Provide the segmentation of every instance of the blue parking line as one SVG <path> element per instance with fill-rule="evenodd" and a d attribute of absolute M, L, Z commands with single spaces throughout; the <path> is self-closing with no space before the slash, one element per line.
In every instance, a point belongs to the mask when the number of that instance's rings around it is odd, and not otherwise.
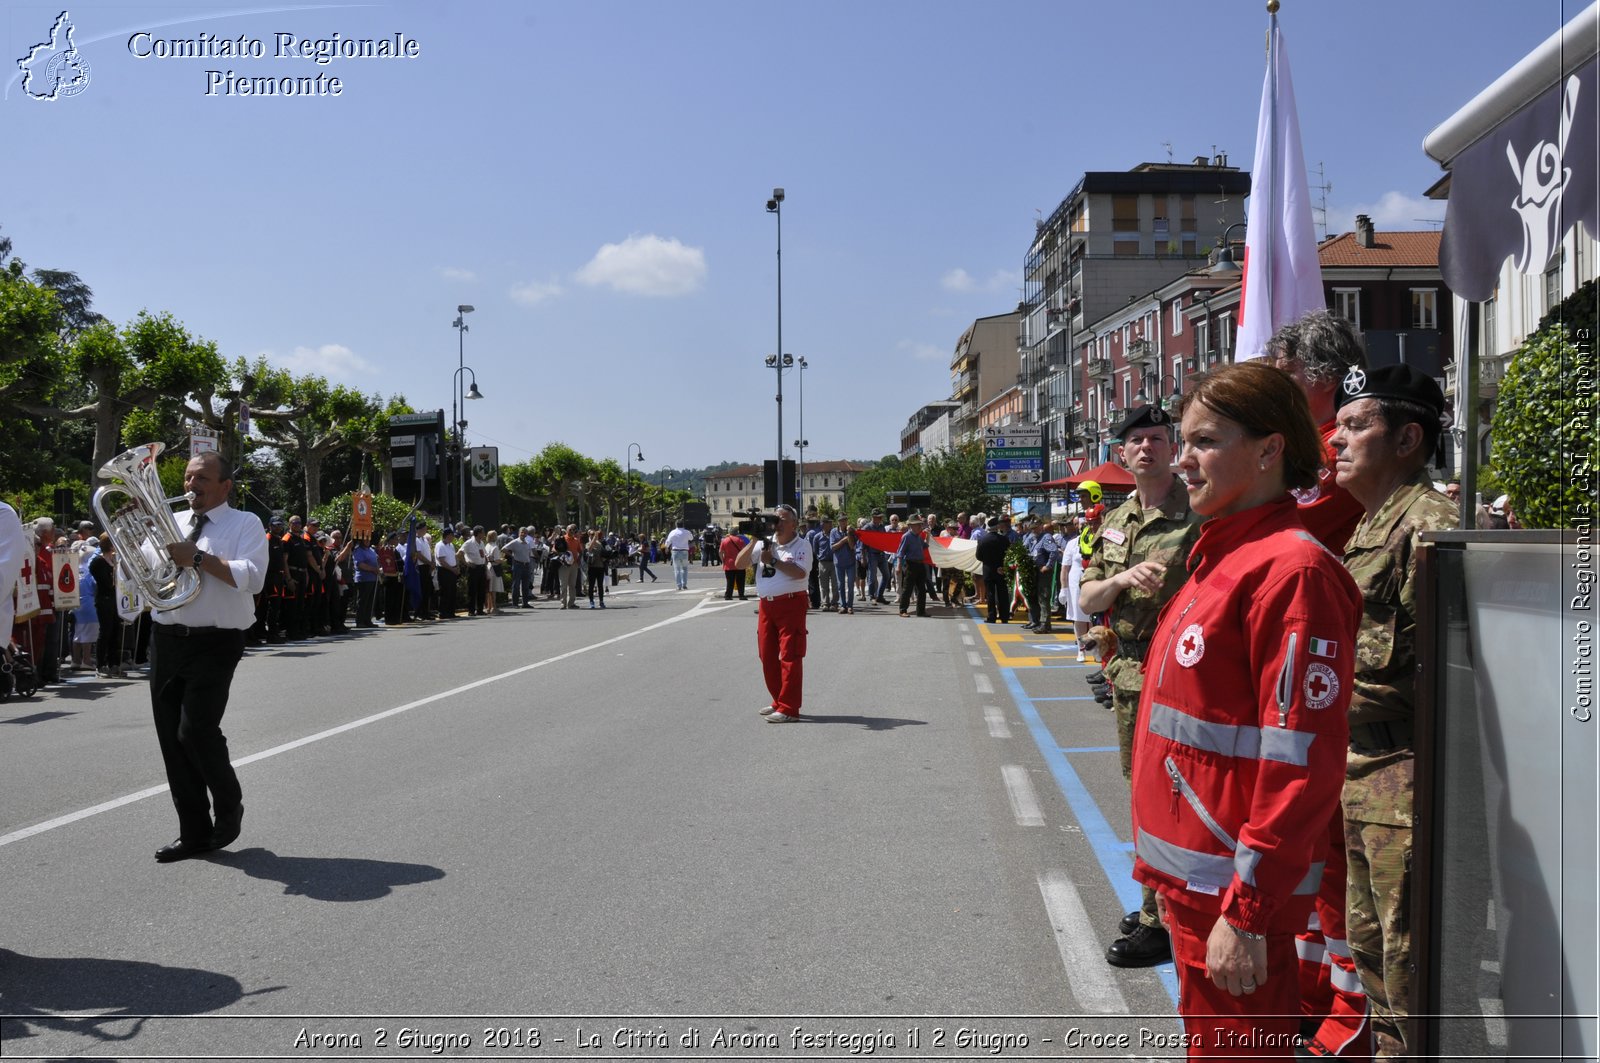
<path fill-rule="evenodd" d="M 1120 747 L 1103 746 L 1101 747 L 1061 747 L 1061 752 L 1070 754 L 1083 753 L 1103 753 L 1120 752 Z"/>
<path fill-rule="evenodd" d="M 1036 702 L 1062 702 L 1085 701 L 1093 701 L 1098 700 L 1091 696 L 1071 696 L 1069 697 L 1038 697 L 1031 699 Z"/>
<path fill-rule="evenodd" d="M 1032 699 L 1024 691 L 1013 667 L 999 667 L 1000 671 L 1019 711 L 1056 782 L 1078 822 L 1123 910 L 1129 912 L 1142 904 L 1141 887 L 1132 877 L 1133 860 L 1131 843 L 1120 838 L 1082 782 L 1066 755 L 1040 717 Z M 1175 968 L 1169 963 L 1158 968 L 1157 972 L 1173 1003 L 1177 1005 L 1178 991 Z"/>

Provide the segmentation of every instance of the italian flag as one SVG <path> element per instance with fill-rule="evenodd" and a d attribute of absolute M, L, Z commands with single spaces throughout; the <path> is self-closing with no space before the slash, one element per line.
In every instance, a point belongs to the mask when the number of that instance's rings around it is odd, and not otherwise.
<path fill-rule="evenodd" d="M 1309 648 L 1311 655 L 1326 658 L 1332 658 L 1336 657 L 1337 643 L 1312 637 L 1309 641 Z"/>

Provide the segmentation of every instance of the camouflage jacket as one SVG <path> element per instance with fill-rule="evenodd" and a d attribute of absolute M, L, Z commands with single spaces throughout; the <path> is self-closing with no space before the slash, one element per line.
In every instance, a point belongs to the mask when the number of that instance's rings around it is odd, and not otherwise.
<path fill-rule="evenodd" d="M 1177 476 L 1159 515 L 1148 520 L 1136 492 L 1123 504 L 1106 515 L 1094 539 L 1093 552 L 1084 569 L 1081 583 L 1108 579 L 1149 559 L 1167 566 L 1160 592 L 1152 594 L 1136 589 L 1122 590 L 1110 608 L 1110 625 L 1120 641 L 1148 641 L 1154 634 L 1159 611 L 1188 579 L 1187 560 L 1199 533 L 1202 518 L 1190 510 L 1186 488 Z M 1105 671 L 1108 678 L 1117 688 L 1134 692 L 1142 688 L 1142 665 L 1131 657 L 1118 656 Z"/>
<path fill-rule="evenodd" d="M 1409 826 L 1412 821 L 1411 781 L 1412 727 L 1415 708 L 1416 631 L 1415 560 L 1419 532 L 1454 529 L 1459 523 L 1458 505 L 1434 489 L 1425 471 L 1421 472 L 1397 489 L 1370 518 L 1363 519 L 1352 535 L 1345 551 L 1345 564 L 1363 594 L 1363 616 L 1358 635 L 1350 714 L 1352 740 L 1344 799 L 1347 818 L 1368 822 Z"/>

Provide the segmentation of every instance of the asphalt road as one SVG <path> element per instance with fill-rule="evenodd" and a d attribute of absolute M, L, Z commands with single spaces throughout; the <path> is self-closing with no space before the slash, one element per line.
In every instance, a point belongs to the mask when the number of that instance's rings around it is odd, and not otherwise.
<path fill-rule="evenodd" d="M 83 679 L 0 707 L 0 874 L 6 913 L 0 940 L 0 1048 L 6 1058 L 735 1058 L 1158 1058 L 1174 1033 L 1171 969 L 1115 971 L 1100 958 L 1136 893 L 1128 878 L 1127 803 L 1110 715 L 1091 700 L 1069 636 L 1032 636 L 936 606 L 930 619 L 900 619 L 890 606 L 811 616 L 803 724 L 769 727 L 756 712 L 767 701 L 754 651 L 754 603 L 723 602 L 720 571 L 694 568 L 689 592 L 624 583 L 604 610 L 530 610 L 252 651 L 238 670 L 225 726 L 245 791 L 244 834 L 226 854 L 161 866 L 151 854 L 176 834 L 142 682 Z"/>

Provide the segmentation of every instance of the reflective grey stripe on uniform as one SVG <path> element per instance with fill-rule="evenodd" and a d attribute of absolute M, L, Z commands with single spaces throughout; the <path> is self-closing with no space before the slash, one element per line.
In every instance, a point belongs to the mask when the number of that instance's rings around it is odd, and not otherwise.
<path fill-rule="evenodd" d="M 1324 940 L 1327 951 L 1333 955 L 1351 960 L 1352 956 L 1347 940 L 1343 938 L 1338 938 L 1325 935 Z"/>
<path fill-rule="evenodd" d="M 1342 562 L 1342 558 L 1328 549 L 1327 546 L 1313 535 L 1307 531 L 1302 530 L 1295 532 L 1296 537 L 1302 540 L 1313 544 L 1317 546 L 1326 554 Z"/>
<path fill-rule="evenodd" d="M 1140 831 L 1135 846 L 1137 855 L 1153 868 L 1186 882 L 1221 889 L 1226 889 L 1233 879 L 1234 862 L 1231 857 L 1200 852 L 1182 847 Z"/>
<path fill-rule="evenodd" d="M 1347 969 L 1339 964 L 1330 964 L 1329 968 L 1330 982 L 1334 988 L 1347 994 L 1364 996 L 1364 987 L 1359 975 L 1356 971 Z"/>
<path fill-rule="evenodd" d="M 1149 721 L 1149 731 L 1190 747 L 1229 756 L 1257 758 L 1260 752 L 1261 732 L 1259 727 L 1234 725 L 1202 720 L 1165 704 L 1153 701 Z"/>
<path fill-rule="evenodd" d="M 1151 732 L 1190 747 L 1227 756 L 1270 760 L 1297 766 L 1307 766 L 1309 749 L 1316 734 L 1283 728 L 1261 728 L 1249 725 L 1235 725 L 1202 720 L 1165 704 L 1153 701 L 1148 727 Z"/>
<path fill-rule="evenodd" d="M 1263 858 L 1262 854 L 1241 843 L 1236 849 L 1234 859 L 1234 870 L 1242 883 L 1256 888 L 1256 871 Z M 1296 895 L 1314 894 L 1318 892 L 1325 865 L 1322 861 L 1311 865 L 1307 874 L 1293 892 Z"/>
<path fill-rule="evenodd" d="M 1316 737 L 1316 733 L 1283 728 L 1266 728 L 1261 735 L 1260 758 L 1302 767 L 1308 766 L 1309 749 Z"/>

